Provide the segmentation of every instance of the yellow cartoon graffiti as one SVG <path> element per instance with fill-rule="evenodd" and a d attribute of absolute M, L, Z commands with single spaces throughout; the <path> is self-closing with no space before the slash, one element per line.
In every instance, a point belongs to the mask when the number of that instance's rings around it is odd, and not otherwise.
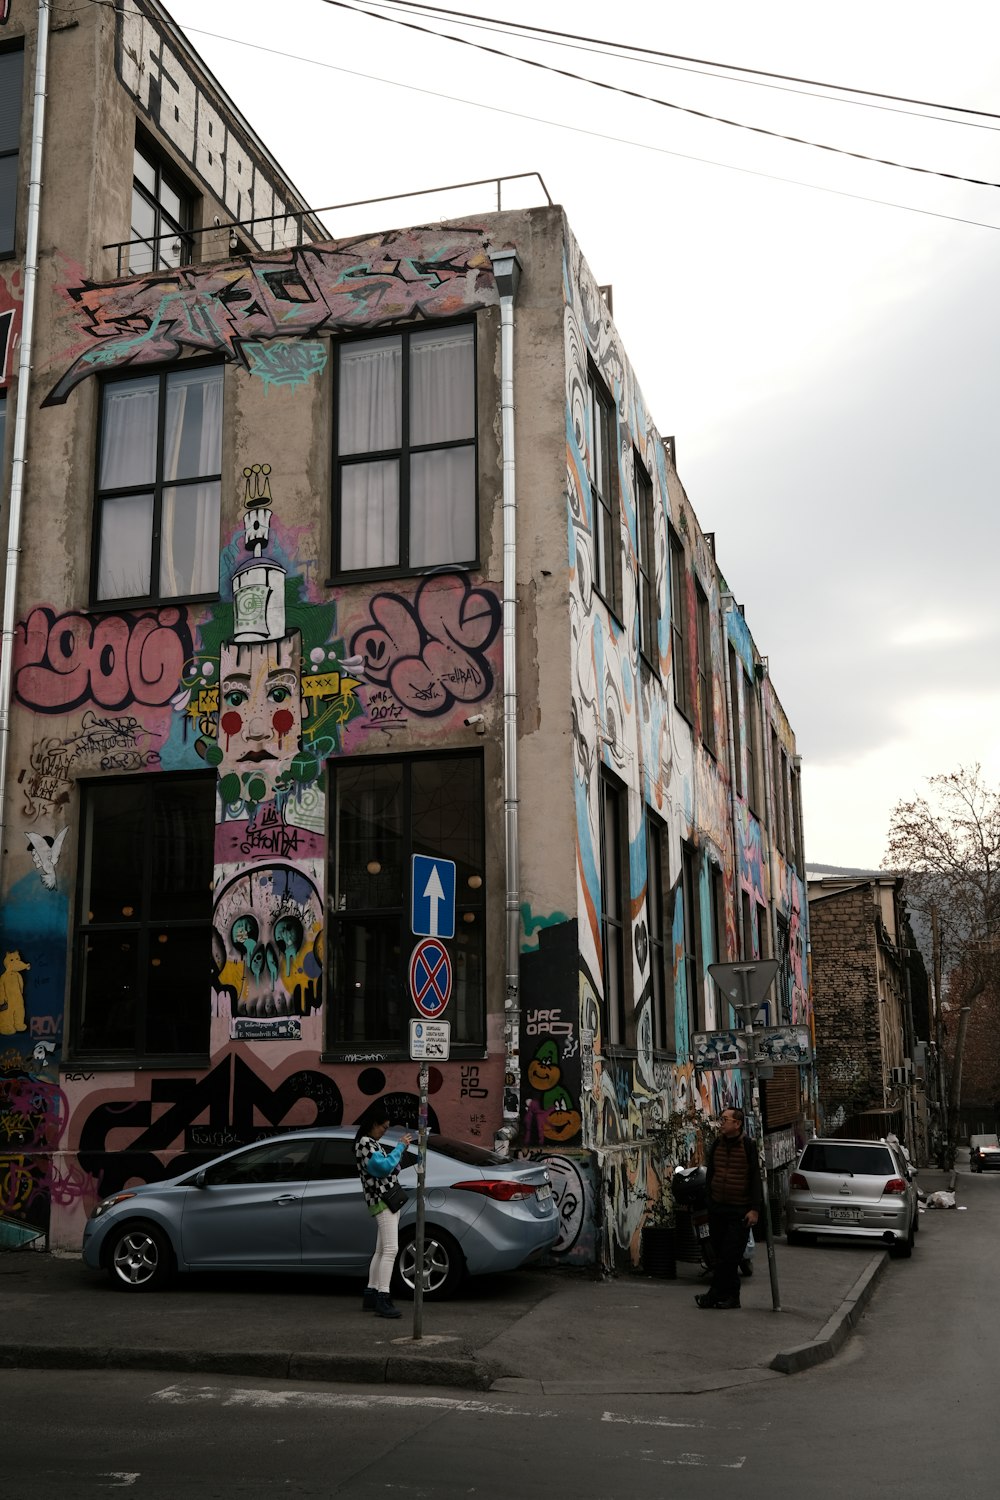
<path fill-rule="evenodd" d="M 11 1035 L 27 1030 L 25 1021 L 22 972 L 30 969 L 30 964 L 24 961 L 16 950 L 5 953 L 3 971 L 0 975 L 0 1035 Z"/>

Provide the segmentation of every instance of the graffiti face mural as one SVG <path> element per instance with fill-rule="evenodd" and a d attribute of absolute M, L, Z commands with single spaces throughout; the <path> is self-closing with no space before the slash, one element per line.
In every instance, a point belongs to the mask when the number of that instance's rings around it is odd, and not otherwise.
<path fill-rule="evenodd" d="M 322 905 L 315 885 L 306 874 L 287 866 L 268 866 L 238 875 L 221 891 L 216 902 L 214 929 L 219 988 L 229 996 L 233 1017 L 254 1019 L 298 1018 L 312 1010 L 318 1002 L 321 971 Z M 276 1034 L 289 1039 L 298 1033 L 296 1026 L 273 1028 Z M 234 1033 L 244 1039 L 255 1036 L 257 1028 L 236 1026 Z"/>
<path fill-rule="evenodd" d="M 279 778 L 286 778 L 300 743 L 301 725 L 300 643 L 297 634 L 278 641 L 259 644 L 229 643 L 223 649 L 220 666 L 218 767 L 222 800 L 229 805 L 241 798 L 255 804 L 274 798 Z"/>

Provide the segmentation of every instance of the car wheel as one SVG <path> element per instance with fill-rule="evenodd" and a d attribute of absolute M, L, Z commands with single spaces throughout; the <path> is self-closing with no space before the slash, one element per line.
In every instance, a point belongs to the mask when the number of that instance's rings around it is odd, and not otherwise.
<path fill-rule="evenodd" d="M 173 1272 L 173 1257 L 171 1247 L 164 1233 L 152 1224 L 131 1222 L 122 1225 L 111 1237 L 106 1254 L 106 1265 L 113 1284 L 119 1291 L 144 1292 L 159 1290 L 169 1281 Z"/>
<path fill-rule="evenodd" d="M 434 1301 L 447 1299 L 455 1294 L 465 1275 L 465 1264 L 462 1252 L 455 1240 L 445 1231 L 427 1225 L 425 1230 L 423 1264 L 423 1295 L 425 1300 Z M 399 1296 L 412 1296 L 416 1283 L 416 1260 L 415 1229 L 411 1228 L 403 1234 L 394 1275 L 394 1289 Z"/>
<path fill-rule="evenodd" d="M 890 1246 L 890 1255 L 894 1258 L 902 1259 L 911 1258 L 914 1246 L 914 1229 L 911 1223 L 908 1235 L 905 1241 L 899 1241 Z"/>

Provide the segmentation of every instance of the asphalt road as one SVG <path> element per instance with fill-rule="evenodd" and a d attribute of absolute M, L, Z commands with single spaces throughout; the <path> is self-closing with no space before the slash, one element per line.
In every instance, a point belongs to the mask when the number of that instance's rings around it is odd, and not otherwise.
<path fill-rule="evenodd" d="M 261 1500 L 278 1495 L 373 1500 L 446 1500 L 460 1496 L 609 1500 L 834 1500 L 897 1500 L 995 1500 L 1000 1466 L 1000 1425 L 995 1414 L 1000 1315 L 996 1249 L 1000 1225 L 1000 1174 L 971 1176 L 965 1168 L 959 1176 L 958 1196 L 966 1211 L 926 1213 L 913 1258 L 882 1282 L 856 1336 L 837 1359 L 803 1375 L 703 1396 L 634 1396 L 540 1399 L 436 1390 L 369 1388 L 105 1372 L 0 1371 L 4 1440 L 0 1494 L 39 1500 L 86 1500 L 118 1491 L 146 1500 Z"/>

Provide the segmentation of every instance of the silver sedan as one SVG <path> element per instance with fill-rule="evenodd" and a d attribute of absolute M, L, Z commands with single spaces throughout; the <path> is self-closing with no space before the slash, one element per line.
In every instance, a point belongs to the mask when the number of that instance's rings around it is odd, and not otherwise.
<path fill-rule="evenodd" d="M 125 1188 L 98 1203 L 85 1227 L 82 1252 L 86 1265 L 107 1271 L 118 1289 L 137 1292 L 158 1289 L 177 1271 L 212 1270 L 285 1271 L 364 1277 L 375 1246 L 375 1226 L 363 1198 L 354 1157 L 354 1130 L 350 1127 L 321 1127 L 276 1137 L 234 1150 L 199 1168 L 164 1181 Z M 431 1135 L 427 1155 L 425 1205 L 424 1296 L 441 1299 L 454 1293 L 464 1277 L 513 1269 L 543 1254 L 558 1238 L 560 1221 L 547 1169 L 535 1161 L 503 1159 L 476 1146 Z M 414 1289 L 417 1150 L 407 1150 L 399 1181 L 411 1196 L 400 1217 L 400 1249 L 396 1267 L 396 1290 Z"/>

